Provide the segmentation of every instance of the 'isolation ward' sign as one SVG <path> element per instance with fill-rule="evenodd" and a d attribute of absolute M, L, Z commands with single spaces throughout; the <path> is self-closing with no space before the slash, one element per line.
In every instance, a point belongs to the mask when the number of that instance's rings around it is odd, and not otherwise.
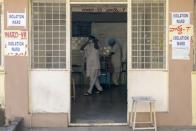
<path fill-rule="evenodd" d="M 26 13 L 7 13 L 7 24 L 8 28 L 9 26 L 13 26 L 26 27 Z"/>
<path fill-rule="evenodd" d="M 186 24 L 190 24 L 190 13 L 188 12 L 173 12 L 172 15 L 172 25 L 178 25 L 176 24 L 180 25 L 179 24 L 183 25 Z"/>
<path fill-rule="evenodd" d="M 28 44 L 27 46 L 28 35 L 27 31 L 15 30 L 5 30 L 4 34 L 5 40 L 5 55 L 8 56 L 27 56 L 28 54 Z"/>

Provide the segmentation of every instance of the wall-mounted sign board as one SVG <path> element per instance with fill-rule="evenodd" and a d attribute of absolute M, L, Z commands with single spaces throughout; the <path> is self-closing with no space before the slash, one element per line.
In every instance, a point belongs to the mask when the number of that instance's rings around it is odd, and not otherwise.
<path fill-rule="evenodd" d="M 181 60 L 189 60 L 190 58 L 190 48 L 191 40 L 191 36 L 187 35 L 175 35 L 177 36 L 173 36 L 172 45 L 172 59 Z"/>
<path fill-rule="evenodd" d="M 28 43 L 27 45 L 28 39 L 28 35 L 27 31 L 13 30 L 6 30 L 5 32 L 4 30 L 5 44 L 5 55 L 8 56 L 27 56 L 28 54 Z"/>
<path fill-rule="evenodd" d="M 170 25 L 169 32 L 169 40 L 171 45 L 172 43 L 172 59 L 177 60 L 189 60 L 190 58 L 190 46 L 192 41 L 193 31 L 193 25 L 187 24 L 189 25 Z"/>
<path fill-rule="evenodd" d="M 7 13 L 7 25 L 8 27 L 15 26 L 22 27 L 26 27 L 26 13 Z"/>
<path fill-rule="evenodd" d="M 190 13 L 188 12 L 173 12 L 172 15 L 172 25 L 181 24 L 190 24 Z"/>

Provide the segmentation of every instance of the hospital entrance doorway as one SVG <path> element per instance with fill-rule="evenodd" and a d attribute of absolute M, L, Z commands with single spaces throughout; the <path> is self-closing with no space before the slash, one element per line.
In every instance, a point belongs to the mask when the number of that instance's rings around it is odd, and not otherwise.
<path fill-rule="evenodd" d="M 127 6 L 122 4 L 114 5 L 109 4 L 103 5 L 99 4 L 93 5 L 75 5 L 71 5 L 71 64 L 72 68 L 71 79 L 71 124 L 90 124 L 123 123 L 127 123 Z"/>

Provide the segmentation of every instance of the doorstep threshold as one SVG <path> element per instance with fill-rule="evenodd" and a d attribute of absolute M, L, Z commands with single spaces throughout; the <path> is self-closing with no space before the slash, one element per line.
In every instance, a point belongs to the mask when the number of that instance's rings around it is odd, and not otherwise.
<path fill-rule="evenodd" d="M 69 126 L 72 127 L 83 127 L 96 126 L 128 126 L 128 123 L 70 123 Z"/>

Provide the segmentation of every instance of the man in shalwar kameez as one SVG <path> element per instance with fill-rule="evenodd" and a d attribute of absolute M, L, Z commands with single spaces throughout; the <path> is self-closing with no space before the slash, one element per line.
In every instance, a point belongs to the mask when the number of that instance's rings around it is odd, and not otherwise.
<path fill-rule="evenodd" d="M 98 39 L 97 39 L 93 36 L 91 35 L 87 38 L 89 39 L 81 48 L 82 51 L 84 51 L 84 54 L 86 62 L 86 76 L 90 78 L 90 86 L 88 90 L 84 95 L 91 95 L 94 87 L 95 86 L 97 90 L 96 93 L 99 93 L 103 91 L 103 89 L 100 84 L 99 79 L 100 71 L 100 67 L 99 50 Z"/>

